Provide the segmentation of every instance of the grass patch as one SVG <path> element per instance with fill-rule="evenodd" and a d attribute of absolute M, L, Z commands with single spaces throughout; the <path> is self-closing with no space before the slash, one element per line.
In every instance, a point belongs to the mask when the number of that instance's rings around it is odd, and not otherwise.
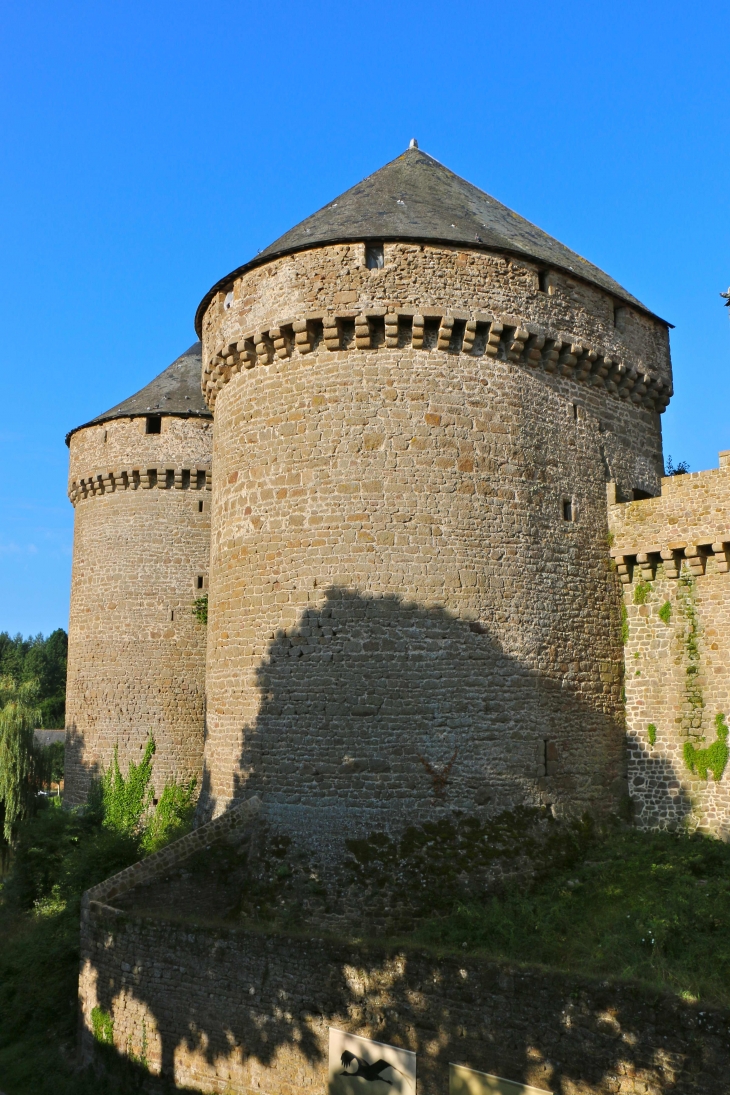
<path fill-rule="evenodd" d="M 490 957 L 541 965 L 588 976 L 635 979 L 686 998 L 730 1007 L 730 846 L 713 838 L 618 829 L 597 837 L 582 861 L 566 868 L 556 868 L 529 888 L 515 887 L 481 902 L 461 902 L 448 915 L 429 919 L 413 935 L 414 941 L 451 951 L 478 952 Z"/>

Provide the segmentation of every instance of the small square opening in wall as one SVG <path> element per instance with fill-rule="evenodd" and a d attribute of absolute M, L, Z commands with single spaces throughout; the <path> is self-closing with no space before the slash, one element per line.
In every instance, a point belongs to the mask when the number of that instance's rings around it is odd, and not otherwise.
<path fill-rule="evenodd" d="M 382 243 L 368 243 L 365 249 L 366 267 L 369 269 L 380 269 L 384 267 L 384 248 Z"/>
<path fill-rule="evenodd" d="M 160 415 L 150 415 L 146 417 L 145 434 L 161 434 L 161 427 L 162 419 Z"/>
<path fill-rule="evenodd" d="M 562 503 L 562 513 L 564 521 L 573 522 L 574 520 L 574 506 L 572 498 L 563 498 Z"/>

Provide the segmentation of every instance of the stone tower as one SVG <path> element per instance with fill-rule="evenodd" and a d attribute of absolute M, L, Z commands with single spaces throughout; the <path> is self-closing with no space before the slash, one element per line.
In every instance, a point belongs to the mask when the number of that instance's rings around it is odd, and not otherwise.
<path fill-rule="evenodd" d="M 260 793 L 269 817 L 309 842 L 329 842 L 333 856 L 343 835 L 425 821 L 454 808 L 481 816 L 521 804 L 544 803 L 558 814 L 605 806 L 624 791 L 619 583 L 609 560 L 606 483 L 613 480 L 623 499 L 657 494 L 662 466 L 660 418 L 672 391 L 667 326 L 606 274 L 414 147 L 319 211 L 214 286 L 199 306 L 196 325 L 203 344 L 203 389 L 215 419 L 204 797 L 212 814 L 240 795 Z"/>
<path fill-rule="evenodd" d="M 200 343 L 196 343 L 139 393 L 67 435 L 70 452 L 69 496 L 75 508 L 74 542 L 68 654 L 66 772 L 66 801 L 72 805 L 85 800 L 91 778 L 108 764 L 116 744 L 124 772 L 130 759 L 137 761 L 150 732 L 158 746 L 153 773 L 158 793 L 167 778 L 199 777 L 202 763 L 206 629 L 192 613 L 193 601 L 207 590 L 210 528 L 209 506 L 212 417 L 200 395 Z"/>

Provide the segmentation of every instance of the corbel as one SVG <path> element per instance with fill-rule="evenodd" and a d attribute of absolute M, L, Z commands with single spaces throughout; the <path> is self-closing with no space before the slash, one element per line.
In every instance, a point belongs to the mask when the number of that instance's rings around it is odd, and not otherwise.
<path fill-rule="evenodd" d="M 269 338 L 272 340 L 275 354 L 279 359 L 286 359 L 289 355 L 289 344 L 284 329 L 280 327 L 274 327 L 269 330 Z"/>
<path fill-rule="evenodd" d="M 710 545 L 716 561 L 718 572 L 727 573 L 730 569 L 730 542 L 717 542 Z"/>
<path fill-rule="evenodd" d="M 269 347 L 264 335 L 261 331 L 255 334 L 253 339 L 258 362 L 264 365 L 268 365 L 270 361 Z"/>
<path fill-rule="evenodd" d="M 532 334 L 528 340 L 526 354 L 526 363 L 532 367 L 536 367 L 541 363 L 542 357 L 542 352 L 546 342 L 546 338 L 544 334 Z"/>
<path fill-rule="evenodd" d="M 325 316 L 323 319 L 323 335 L 326 348 L 331 351 L 337 351 L 341 349 L 341 337 L 337 319 L 331 316 Z"/>
<path fill-rule="evenodd" d="M 496 321 L 492 321 L 489 328 L 485 350 L 486 354 L 493 357 L 497 357 L 502 335 L 504 328 L 503 324 Z"/>
<path fill-rule="evenodd" d="M 367 316 L 360 314 L 355 318 L 355 343 L 357 349 L 371 349 L 371 334 L 370 327 Z"/>
<path fill-rule="evenodd" d="M 412 332 L 412 347 L 415 349 L 422 349 L 424 343 L 425 321 L 425 317 L 420 314 L 413 315 Z"/>
<path fill-rule="evenodd" d="M 462 343 L 462 352 L 467 353 L 472 351 L 476 339 L 477 329 L 477 321 L 471 319 L 466 322 L 463 340 Z"/>
<path fill-rule="evenodd" d="M 706 564 L 706 552 L 701 546 L 689 544 L 685 547 L 684 553 L 689 565 L 691 571 L 694 576 L 699 576 L 704 575 Z"/>
<path fill-rule="evenodd" d="M 542 360 L 545 372 L 550 373 L 554 373 L 557 368 L 563 346 L 562 339 L 546 339 Z"/>
<path fill-rule="evenodd" d="M 642 578 L 648 581 L 653 581 L 655 577 L 656 567 L 656 562 L 655 553 L 646 552 L 637 554 L 636 559 L 641 571 Z"/>
<path fill-rule="evenodd" d="M 385 343 L 387 348 L 397 348 L 399 339 L 399 318 L 397 313 L 391 312 L 387 312 L 384 318 L 385 326 Z"/>
<path fill-rule="evenodd" d="M 455 320 L 453 316 L 448 315 L 441 318 L 438 330 L 437 350 L 448 350 L 450 345 Z"/>
<path fill-rule="evenodd" d="M 510 360 L 518 362 L 522 356 L 526 344 L 530 336 L 528 331 L 525 328 L 518 326 L 514 331 L 511 339 L 508 345 L 508 351 L 507 355 Z"/>
<path fill-rule="evenodd" d="M 617 571 L 622 584 L 629 585 L 632 579 L 632 556 L 617 555 L 613 556 Z"/>

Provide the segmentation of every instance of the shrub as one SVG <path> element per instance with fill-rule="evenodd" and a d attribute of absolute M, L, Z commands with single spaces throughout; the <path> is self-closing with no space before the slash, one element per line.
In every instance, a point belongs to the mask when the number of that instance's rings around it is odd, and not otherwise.
<path fill-rule="evenodd" d="M 659 618 L 662 620 L 665 625 L 669 625 L 672 613 L 672 607 L 670 601 L 665 601 L 658 611 Z"/>
<path fill-rule="evenodd" d="M 141 840 L 141 847 L 148 854 L 159 849 L 187 831 L 191 828 L 196 801 L 195 790 L 197 781 L 192 778 L 188 784 L 180 784 L 169 781 L 165 786 L 156 808 L 149 820 Z"/>
<path fill-rule="evenodd" d="M 650 723 L 647 728 L 648 739 L 651 746 L 653 746 L 656 744 L 657 732 L 657 728 L 655 724 Z"/>

